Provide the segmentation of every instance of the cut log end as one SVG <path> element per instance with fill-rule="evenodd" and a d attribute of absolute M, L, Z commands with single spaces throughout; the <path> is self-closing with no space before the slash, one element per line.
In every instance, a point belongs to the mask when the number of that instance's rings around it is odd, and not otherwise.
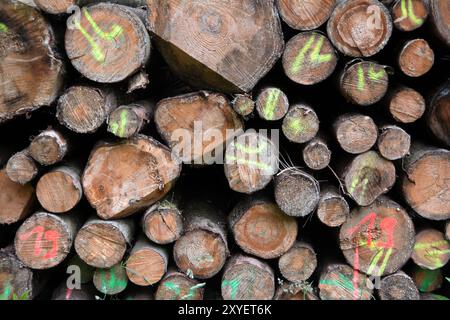
<path fill-rule="evenodd" d="M 391 274 L 399 270 L 408 260 L 411 256 L 414 244 L 414 236 L 415 232 L 413 223 L 411 219 L 403 208 L 393 201 L 385 197 L 380 197 L 371 206 L 355 208 L 350 217 L 342 226 L 340 232 L 340 246 L 343 253 L 349 264 L 356 269 L 369 275 L 380 276 Z"/>
<path fill-rule="evenodd" d="M 349 216 L 350 210 L 348 203 L 343 196 L 340 195 L 337 188 L 329 186 L 325 186 L 321 191 L 320 198 L 317 209 L 317 215 L 320 221 L 326 225 L 330 227 L 338 227 L 345 223 Z"/>
<path fill-rule="evenodd" d="M 144 215 L 143 222 L 143 229 L 147 237 L 152 241 L 159 244 L 169 244 L 179 239 L 183 233 L 183 219 L 180 210 L 175 206 L 171 204 L 162 202 L 163 203 L 153 210 L 149 211 Z"/>
<path fill-rule="evenodd" d="M 305 32 L 298 35 L 293 38 L 287 43 L 282 62 L 285 74 L 293 81 L 299 84 L 306 85 L 311 85 L 316 84 L 328 78 L 334 71 L 336 67 L 338 58 L 332 45 L 326 37 L 320 33 L 316 32 Z"/>
<path fill-rule="evenodd" d="M 182 273 L 176 272 L 169 272 L 159 284 L 155 296 L 155 300 L 202 300 L 204 292 L 204 283 L 200 283 L 194 279 L 189 278 L 188 276 Z"/>
<path fill-rule="evenodd" d="M 340 91 L 347 100 L 354 104 L 364 106 L 372 105 L 380 101 L 384 97 L 387 92 L 389 84 L 389 78 L 384 66 L 382 66 L 374 62 L 368 61 L 363 61 L 361 62 L 355 62 L 351 63 L 345 68 L 340 77 Z"/>
<path fill-rule="evenodd" d="M 445 44 L 450 48 L 450 8 L 445 1 L 435 0 L 430 0 L 431 21 L 434 28 L 435 32 L 440 38 L 443 42 Z"/>
<path fill-rule="evenodd" d="M 381 132 L 377 143 L 380 154 L 385 158 L 389 160 L 397 160 L 402 158 L 409 154 L 411 143 L 411 138 L 409 134 L 401 128 L 397 126 L 387 125 L 380 128 Z"/>
<path fill-rule="evenodd" d="M 279 12 L 284 22 L 285 22 L 292 28 L 298 30 L 310 30 L 318 28 L 328 20 L 332 12 L 337 1 L 335 0 L 319 0 L 315 1 L 295 0 L 277 0 L 277 4 Z"/>
<path fill-rule="evenodd" d="M 314 110 L 310 107 L 304 104 L 298 104 L 293 106 L 292 106 L 283 121 L 282 128 L 283 133 L 291 142 L 298 143 L 304 143 L 309 141 L 313 139 L 317 134 L 319 130 L 319 119 L 317 115 Z"/>
<path fill-rule="evenodd" d="M 62 14 L 69 13 L 69 9 L 73 6 L 77 4 L 77 0 L 34 0 L 34 2 L 38 7 L 40 9 L 48 13 L 53 14 Z"/>
<path fill-rule="evenodd" d="M 36 137 L 33 140 L 30 145 L 29 150 L 30 154 L 33 158 L 35 160 L 42 165 L 52 165 L 62 161 L 67 153 L 68 149 L 67 141 L 62 134 L 54 130 L 49 129 L 41 133 Z"/>
<path fill-rule="evenodd" d="M 393 163 L 383 158 L 376 151 L 369 151 L 354 158 L 348 165 L 343 176 L 345 186 L 347 191 L 356 202 L 361 206 L 366 206 L 370 204 L 381 195 L 389 191 L 394 185 L 396 177 L 396 170 Z"/>
<path fill-rule="evenodd" d="M 423 0 L 397 0 L 392 7 L 392 17 L 394 21 L 394 25 L 398 30 L 406 32 L 413 31 L 421 27 L 425 22 L 428 16 L 429 12 L 427 3 Z"/>
<path fill-rule="evenodd" d="M 389 40 L 391 36 L 393 27 L 390 14 L 386 7 L 378 1 L 374 0 L 356 0 L 354 1 L 343 1 L 338 4 L 334 10 L 327 25 L 327 32 L 330 39 L 336 48 L 347 56 L 356 57 L 370 57 L 382 50 Z"/>
<path fill-rule="evenodd" d="M 389 107 L 389 111 L 395 120 L 402 123 L 412 123 L 420 119 L 424 114 L 426 109 L 426 105 L 424 97 L 418 92 L 413 89 L 405 87 L 403 87 L 394 91 L 390 96 L 388 105 Z"/>
<path fill-rule="evenodd" d="M 144 24 L 131 8 L 125 6 L 109 3 L 101 3 L 96 5 L 85 7 L 69 18 L 69 24 L 65 37 L 65 47 L 67 54 L 73 65 L 79 72 L 91 80 L 102 83 L 115 83 L 123 80 L 144 66 L 149 58 L 150 52 L 150 39 Z"/>
<path fill-rule="evenodd" d="M 430 130 L 438 139 L 450 147 L 450 85 L 450 81 L 439 88 L 433 96 L 429 104 L 429 110 L 427 119 L 427 123 Z"/>
<path fill-rule="evenodd" d="M 398 272 L 382 279 L 380 285 L 378 292 L 378 294 L 381 300 L 420 300 L 419 292 L 413 280 L 409 276 L 402 272 Z"/>
<path fill-rule="evenodd" d="M 439 289 L 442 286 L 444 279 L 441 269 L 430 270 L 416 266 L 412 273 L 412 278 L 416 286 L 420 290 L 418 291 L 428 293 Z"/>
<path fill-rule="evenodd" d="M 410 77 L 420 77 L 424 75 L 430 71 L 434 64 L 435 60 L 435 56 L 434 52 L 430 47 L 427 41 L 423 39 L 416 39 L 407 42 L 402 48 L 398 58 L 398 63 L 400 68 L 403 73 Z"/>
<path fill-rule="evenodd" d="M 233 108 L 235 112 L 244 117 L 248 117 L 253 114 L 253 113 L 255 109 L 256 105 L 251 96 L 247 94 L 236 94 L 233 99 L 232 104 Z"/>
<path fill-rule="evenodd" d="M 290 281 L 290 282 L 297 283 L 308 280 L 314 272 L 317 266 L 317 262 L 316 253 L 310 245 L 303 243 L 296 243 L 290 250 L 280 257 L 278 264 L 280 271 L 284 278 Z"/>
<path fill-rule="evenodd" d="M 270 87 L 262 90 L 258 96 L 256 102 L 256 109 L 260 117 L 265 120 L 270 121 L 277 121 L 281 119 L 285 116 L 288 111 L 289 107 L 289 102 L 287 97 L 284 92 L 277 88 Z"/>
<path fill-rule="evenodd" d="M 275 291 L 275 282 L 273 270 L 265 263 L 252 257 L 239 255 L 230 259 L 223 275 L 221 284 L 222 296 L 224 300 L 270 300 L 273 298 Z"/>
<path fill-rule="evenodd" d="M 109 115 L 108 120 L 108 131 L 120 138 L 129 138 L 134 135 L 140 132 L 149 121 L 153 114 L 153 110 L 152 105 L 148 102 L 142 101 L 126 106 L 122 106 L 116 109 Z"/>
<path fill-rule="evenodd" d="M 36 177 L 38 173 L 38 169 L 37 165 L 30 155 L 28 150 L 24 150 L 13 155 L 8 161 L 6 167 L 6 173 L 11 181 L 24 185 L 32 181 Z"/>
<path fill-rule="evenodd" d="M 128 280 L 125 268 L 121 263 L 119 263 L 110 268 L 106 269 L 96 269 L 94 274 L 93 281 L 95 288 L 100 292 L 106 295 L 114 295 L 118 294 L 122 292 L 127 288 L 128 284 Z"/>
<path fill-rule="evenodd" d="M 337 119 L 334 124 L 334 133 L 337 140 L 342 149 L 347 152 L 353 154 L 359 154 L 370 150 L 376 143 L 378 135 L 378 130 L 377 126 L 371 117 L 360 114 L 346 114 Z"/>
<path fill-rule="evenodd" d="M 302 152 L 304 162 L 310 169 L 315 170 L 322 170 L 326 168 L 330 164 L 331 158 L 331 151 L 326 143 L 323 139 L 319 138 L 315 138 L 307 143 Z"/>
<path fill-rule="evenodd" d="M 416 240 L 412 257 L 413 261 L 420 267 L 430 270 L 435 270 L 443 267 L 450 261 L 450 242 L 444 238 L 444 234 L 438 230 L 432 229 L 426 229 L 416 234 Z"/>
<path fill-rule="evenodd" d="M 319 300 L 319 299 L 315 292 L 314 288 L 313 288 L 307 284 L 301 283 L 293 283 L 285 282 L 277 288 L 274 298 L 274 300 Z"/>

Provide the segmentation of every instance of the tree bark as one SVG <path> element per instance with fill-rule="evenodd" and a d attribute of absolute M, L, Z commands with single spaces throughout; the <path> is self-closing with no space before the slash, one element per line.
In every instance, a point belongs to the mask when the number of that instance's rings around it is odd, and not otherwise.
<path fill-rule="evenodd" d="M 222 282 L 221 286 L 222 290 L 222 296 L 224 300 L 270 300 L 273 298 L 275 291 L 275 276 L 273 271 L 269 265 L 253 257 L 237 254 L 231 258 L 228 262 L 222 277 Z"/>
<path fill-rule="evenodd" d="M 278 262 L 280 272 L 284 278 L 293 283 L 300 283 L 309 279 L 312 275 L 317 267 L 317 259 L 316 254 L 313 248 L 310 244 L 302 242 L 296 242 L 291 249 L 281 256 Z"/>
<path fill-rule="evenodd" d="M 134 238 L 134 233 L 135 229 L 134 222 L 130 219 L 126 219 L 111 221 L 104 221 L 92 217 L 85 223 L 78 233 L 75 240 L 75 249 L 80 258 L 87 264 L 93 267 L 100 268 L 110 268 L 120 262 L 123 258 L 127 249 L 131 247 L 131 244 Z"/>
<path fill-rule="evenodd" d="M 26 5 L 13 0 L 5 0 L 0 3 L 0 12 L 2 16 L 3 26 L 0 37 L 0 123 L 22 114 L 28 113 L 41 107 L 50 105 L 58 96 L 63 83 L 64 68 L 63 63 L 56 51 L 55 39 L 52 28 L 35 8 Z"/>
<path fill-rule="evenodd" d="M 23 222 L 16 234 L 14 244 L 17 257 L 27 266 L 34 269 L 48 269 L 56 266 L 63 262 L 71 250 L 77 232 L 81 226 L 81 217 L 75 214 L 59 216 L 43 212 L 37 212 Z"/>
<path fill-rule="evenodd" d="M 350 217 L 342 226 L 340 232 L 340 246 L 347 261 L 354 268 L 369 275 L 380 276 L 392 274 L 402 268 L 411 256 L 413 251 L 415 230 L 411 219 L 403 208 L 395 202 L 385 197 L 380 197 L 371 206 L 355 208 L 352 212 Z"/>
<path fill-rule="evenodd" d="M 378 128 L 377 126 L 371 117 L 361 114 L 355 114 L 345 114 L 337 118 L 333 124 L 334 134 L 336 139 L 343 150 L 352 154 L 360 154 L 369 151 L 374 146 L 377 141 L 378 135 Z"/>
<path fill-rule="evenodd" d="M 435 60 L 435 56 L 434 52 L 431 48 L 426 40 L 422 39 L 415 39 L 407 42 L 403 45 L 398 58 L 398 63 L 401 71 L 405 74 L 410 77 L 420 77 L 424 75 L 430 71 L 434 64 Z"/>
<path fill-rule="evenodd" d="M 412 260 L 420 267 L 430 270 L 435 270 L 443 267 L 450 261 L 450 241 L 446 240 L 443 233 L 435 229 L 425 229 L 416 234 L 414 250 L 412 256 Z"/>
<path fill-rule="evenodd" d="M 235 240 L 239 247 L 245 252 L 264 259 L 272 259 L 280 257 L 292 247 L 296 240 L 298 229 L 296 220 L 282 212 L 277 205 L 266 199 L 259 197 L 248 197 L 237 204 L 228 217 L 229 227 L 233 234 Z"/>
<path fill-rule="evenodd" d="M 36 189 L 37 198 L 42 207 L 49 212 L 54 213 L 66 213 L 72 210 L 81 200 L 83 196 L 80 173 L 82 171 L 78 168 L 73 166 L 62 166 L 51 170 L 40 178 L 37 184 Z"/>
<path fill-rule="evenodd" d="M 381 300 L 420 300 L 419 292 L 412 279 L 405 273 L 400 271 L 394 274 L 390 275 L 386 277 L 381 280 L 380 288 L 378 290 L 378 294 Z"/>
<path fill-rule="evenodd" d="M 13 155 L 8 161 L 6 167 L 6 173 L 9 179 L 13 182 L 25 185 L 32 181 L 37 175 L 39 171 L 37 165 L 33 159 L 30 155 L 29 149 L 26 149 Z"/>
<path fill-rule="evenodd" d="M 291 142 L 298 143 L 305 143 L 313 139 L 317 134 L 319 130 L 319 124 L 320 122 L 318 117 L 314 110 L 309 105 L 303 104 L 297 104 L 292 106 L 283 121 L 282 128 L 283 133 Z"/>
<path fill-rule="evenodd" d="M 69 18 L 69 25 L 65 37 L 65 47 L 67 54 L 73 65 L 81 74 L 91 80 L 102 83 L 114 83 L 122 81 L 143 67 L 149 59 L 151 49 L 150 38 L 144 24 L 138 15 L 145 14 L 143 10 L 130 8 L 125 6 L 111 3 L 100 3 L 84 7 Z"/>
<path fill-rule="evenodd" d="M 282 53 L 284 45 L 279 17 L 273 0 L 257 2 L 250 0 L 233 0 L 225 2 L 218 0 L 209 0 L 200 4 L 195 2 L 188 1 L 182 2 L 173 0 L 167 1 L 151 0 L 147 2 L 149 7 L 148 28 L 154 36 L 158 48 L 173 71 L 183 80 L 196 87 L 209 88 L 228 93 L 249 92 L 264 75 L 271 69 Z M 184 19 L 179 19 L 181 14 Z"/>
<path fill-rule="evenodd" d="M 181 171 L 181 163 L 170 150 L 152 138 L 142 135 L 138 135 L 130 139 L 112 144 L 101 144 L 94 148 L 85 169 L 82 180 L 85 195 L 91 205 L 96 209 L 99 216 L 104 219 L 116 219 L 128 216 L 155 203 L 166 195 L 173 186 Z"/>
<path fill-rule="evenodd" d="M 141 132 L 148 123 L 152 120 L 154 111 L 154 104 L 149 101 L 139 101 L 128 105 L 119 107 L 113 111 L 111 113 L 108 118 L 108 131 L 120 138 L 129 138 Z"/>
<path fill-rule="evenodd" d="M 345 223 L 349 216 L 350 210 L 349 205 L 345 198 L 339 193 L 339 189 L 331 185 L 327 184 L 321 187 L 320 197 L 317 209 L 317 215 L 320 221 L 327 226 L 332 227 L 338 227 Z"/>
<path fill-rule="evenodd" d="M 450 192 L 447 185 L 450 178 L 450 153 L 448 150 L 429 147 L 419 143 L 413 143 L 410 156 L 406 157 L 403 163 L 404 173 L 401 179 L 401 186 L 405 200 L 415 212 L 428 219 L 435 220 L 444 220 L 450 218 L 450 208 L 448 205 L 448 200 L 450 196 Z"/>

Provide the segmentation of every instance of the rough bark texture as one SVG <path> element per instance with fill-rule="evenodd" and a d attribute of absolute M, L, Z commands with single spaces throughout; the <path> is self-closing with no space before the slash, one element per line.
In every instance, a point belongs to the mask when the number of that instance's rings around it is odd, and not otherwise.
<path fill-rule="evenodd" d="M 256 84 L 272 67 L 281 55 L 284 45 L 280 21 L 273 0 L 256 2 L 252 0 L 233 0 L 225 2 L 218 0 L 210 0 L 206 2 L 197 2 L 169 0 L 149 0 L 148 29 L 154 34 L 157 47 L 173 70 L 184 80 L 195 86 L 216 89 L 225 92 L 249 92 Z"/>
<path fill-rule="evenodd" d="M 0 35 L 0 123 L 22 114 L 30 112 L 41 107 L 50 105 L 57 97 L 62 86 L 64 70 L 63 63 L 55 49 L 55 39 L 52 28 L 36 9 L 14 0 L 3 0 L 0 5 L 0 11 L 2 18 L 2 27 Z"/>
<path fill-rule="evenodd" d="M 85 194 L 91 205 L 96 209 L 99 216 L 104 219 L 112 219 L 123 218 L 151 205 L 165 196 L 172 187 L 181 170 L 181 163 L 166 147 L 149 137 L 140 134 L 128 140 L 112 144 L 101 144 L 94 148 L 84 172 L 82 181 Z"/>
<path fill-rule="evenodd" d="M 403 272 L 398 272 L 382 279 L 378 290 L 378 294 L 381 300 L 420 300 L 419 292 L 412 279 L 408 275 Z"/>
<path fill-rule="evenodd" d="M 340 246 L 347 261 L 351 265 L 357 270 L 361 271 L 369 275 L 380 276 L 392 274 L 402 268 L 411 256 L 413 251 L 415 230 L 411 219 L 403 208 L 395 202 L 385 197 L 381 197 L 368 207 L 360 207 L 353 210 L 350 217 L 342 226 L 340 232 Z"/>

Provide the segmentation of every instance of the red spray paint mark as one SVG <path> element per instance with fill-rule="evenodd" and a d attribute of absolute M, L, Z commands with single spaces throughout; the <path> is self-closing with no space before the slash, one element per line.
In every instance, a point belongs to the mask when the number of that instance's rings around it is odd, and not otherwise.
<path fill-rule="evenodd" d="M 71 289 L 67 288 L 65 299 L 68 300 L 70 300 L 71 297 L 73 292 L 73 289 Z"/>
<path fill-rule="evenodd" d="M 52 230 L 48 230 L 44 233 L 44 226 L 37 226 L 29 232 L 21 235 L 19 237 L 20 240 L 25 241 L 35 234 L 36 234 L 36 238 L 34 244 L 35 244 L 34 249 L 34 256 L 39 257 L 42 255 L 42 240 L 43 236 L 47 241 L 52 241 L 52 248 L 42 257 L 45 259 L 51 259 L 57 256 L 58 242 L 60 235 L 58 231 Z"/>

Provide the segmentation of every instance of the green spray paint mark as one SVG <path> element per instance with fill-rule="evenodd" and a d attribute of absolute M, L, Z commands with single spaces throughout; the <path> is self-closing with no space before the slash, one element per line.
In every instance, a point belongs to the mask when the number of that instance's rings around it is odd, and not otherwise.
<path fill-rule="evenodd" d="M 115 24 L 112 26 L 112 30 L 106 33 L 100 28 L 90 15 L 86 9 L 83 10 L 84 15 L 94 30 L 97 36 L 104 40 L 111 41 L 115 39 L 120 36 L 123 32 L 123 28 Z M 92 54 L 95 59 L 99 62 L 105 62 L 105 55 L 100 47 L 96 42 L 92 36 L 83 28 L 79 22 L 76 22 L 76 27 L 83 35 L 92 47 Z"/>
<path fill-rule="evenodd" d="M 175 283 L 168 281 L 163 284 L 166 288 L 174 293 L 174 295 L 171 300 L 176 300 L 181 294 L 181 289 L 179 285 Z M 194 296 L 196 290 L 200 289 L 206 285 L 205 283 L 201 283 L 190 288 L 188 294 L 180 298 L 180 300 L 187 300 L 192 297 Z"/>
<path fill-rule="evenodd" d="M 385 72 L 383 69 L 379 70 L 381 71 L 375 72 L 374 67 L 375 66 L 371 65 L 368 74 L 369 72 L 369 78 L 374 81 L 377 81 L 382 78 L 385 73 Z"/>
<path fill-rule="evenodd" d="M 5 286 L 3 293 L 0 296 L 0 301 L 9 300 L 12 292 L 12 287 L 10 283 L 8 282 Z"/>
<path fill-rule="evenodd" d="M 300 119 L 290 119 L 288 124 L 288 128 L 291 130 L 294 135 L 300 134 L 300 133 L 304 132 L 305 128 L 304 124 L 303 123 Z"/>
<path fill-rule="evenodd" d="M 422 269 L 420 271 L 420 275 L 421 275 L 423 279 L 421 283 L 420 282 L 419 290 L 423 292 L 425 292 L 429 289 L 432 284 L 436 282 L 439 276 L 440 272 L 435 270 L 434 271 L 430 270 Z"/>
<path fill-rule="evenodd" d="M 222 288 L 230 287 L 231 289 L 231 299 L 235 301 L 236 297 L 240 283 L 240 277 L 239 277 L 232 280 L 223 280 L 222 283 Z"/>
<path fill-rule="evenodd" d="M 408 0 L 408 7 L 406 4 L 406 0 L 402 0 L 401 2 L 401 6 L 402 16 L 399 20 L 401 20 L 405 19 L 409 17 L 410 21 L 416 25 L 419 25 L 423 23 L 423 19 L 416 17 L 416 16 L 414 12 L 414 8 L 412 2 L 412 0 Z"/>
<path fill-rule="evenodd" d="M 311 54 L 311 61 L 315 62 L 316 63 L 320 63 L 329 62 L 332 58 L 332 53 L 321 55 L 320 52 L 324 43 L 325 38 L 324 37 L 320 37 L 320 38 L 312 53 Z"/>
<path fill-rule="evenodd" d="M 431 243 L 416 243 L 414 247 L 415 250 L 424 249 L 425 249 L 442 245 L 448 245 L 449 243 L 449 241 L 445 240 L 441 240 Z"/>
<path fill-rule="evenodd" d="M 110 288 L 111 289 L 119 288 L 121 289 L 125 289 L 127 285 L 127 280 L 117 279 L 113 268 L 109 270 L 109 282 L 106 278 L 106 272 L 108 271 L 102 270 L 101 273 L 102 285 L 102 289 L 104 292 L 108 292 Z"/>
<path fill-rule="evenodd" d="M 372 275 L 374 271 L 374 270 L 378 263 L 380 259 L 383 255 L 385 251 L 384 248 L 380 249 L 372 260 L 371 264 L 369 266 L 367 273 L 368 274 Z M 387 250 L 385 257 L 378 271 L 378 275 L 381 276 L 384 272 L 386 268 L 391 255 L 392 255 L 393 249 L 391 248 Z"/>
<path fill-rule="evenodd" d="M 7 24 L 1 23 L 0 24 L 0 32 L 7 32 L 9 30 L 7 26 L 5 25 Z"/>
<path fill-rule="evenodd" d="M 281 94 L 281 91 L 277 89 L 271 89 L 269 92 L 269 96 L 266 102 L 265 108 L 264 111 L 265 117 L 270 120 L 274 118 L 275 112 L 275 110 Z"/>
<path fill-rule="evenodd" d="M 436 294 L 431 294 L 435 299 L 440 300 L 446 300 L 444 301 L 450 300 L 450 299 L 444 296 Z"/>
<path fill-rule="evenodd" d="M 314 42 L 315 38 L 315 35 L 312 35 L 308 40 L 305 45 L 300 51 L 296 58 L 295 59 L 293 64 L 291 68 L 291 70 L 293 73 L 297 73 L 300 71 L 305 58 L 305 56 L 308 51 L 311 47 Z"/>
<path fill-rule="evenodd" d="M 354 290 L 353 284 L 351 280 L 346 277 L 345 275 L 341 274 L 339 274 L 339 278 L 338 280 L 324 279 L 320 281 L 320 284 L 333 286 L 345 288 L 343 289 L 349 292 L 353 292 Z"/>
<path fill-rule="evenodd" d="M 117 136 L 118 136 L 122 138 L 125 136 L 125 132 L 127 123 L 127 114 L 128 114 L 127 110 L 122 110 L 122 111 L 120 115 L 120 122 L 113 122 L 110 127 L 111 128 L 111 132 Z"/>
<path fill-rule="evenodd" d="M 354 195 L 353 194 L 355 191 L 359 183 L 360 184 L 362 185 L 361 195 L 362 194 L 364 195 L 367 189 L 368 183 L 369 185 L 369 180 L 367 177 L 365 178 L 361 181 L 359 175 L 358 176 L 354 178 L 351 185 L 349 189 L 350 194 Z"/>
<path fill-rule="evenodd" d="M 251 167 L 256 167 L 257 169 L 266 170 L 271 170 L 273 169 L 270 165 L 263 163 L 251 160 L 243 159 L 238 158 L 234 156 L 227 156 L 227 162 L 235 162 L 240 165 L 247 165 Z"/>
<path fill-rule="evenodd" d="M 257 148 L 248 147 L 241 144 L 236 144 L 235 146 L 237 150 L 244 152 L 248 154 L 259 154 L 264 151 L 267 150 L 268 146 L 268 143 L 263 141 L 259 141 L 259 144 Z"/>
<path fill-rule="evenodd" d="M 365 82 L 365 78 L 364 71 L 362 67 L 362 65 L 358 65 L 358 85 L 357 87 L 359 91 L 363 91 L 364 90 L 366 85 Z"/>

